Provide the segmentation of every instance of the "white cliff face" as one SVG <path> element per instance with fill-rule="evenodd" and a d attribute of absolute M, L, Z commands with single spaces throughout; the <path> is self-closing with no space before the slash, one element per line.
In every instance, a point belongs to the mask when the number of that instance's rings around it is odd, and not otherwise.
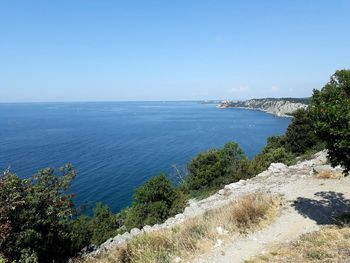
<path fill-rule="evenodd" d="M 277 116 L 281 116 L 285 117 L 299 109 L 305 109 L 309 106 L 301 102 L 296 102 L 292 100 L 284 99 L 252 99 L 250 100 L 233 102 L 235 101 L 225 101 L 221 102 L 218 106 L 220 108 L 244 108 L 264 111 L 273 114 Z"/>

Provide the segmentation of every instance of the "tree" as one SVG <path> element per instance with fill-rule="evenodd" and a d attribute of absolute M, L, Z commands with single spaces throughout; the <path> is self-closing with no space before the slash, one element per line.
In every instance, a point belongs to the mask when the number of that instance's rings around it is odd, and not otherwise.
<path fill-rule="evenodd" d="M 94 244 L 98 245 L 105 241 L 109 238 L 114 236 L 117 235 L 117 231 L 119 227 L 117 223 L 116 217 L 111 211 L 109 207 L 105 205 L 100 202 L 98 202 L 93 210 L 94 215 L 93 216 L 91 224 L 92 228 L 92 235 L 91 242 Z"/>
<path fill-rule="evenodd" d="M 197 190 L 208 187 L 212 186 L 214 181 L 223 176 L 224 172 L 224 168 L 222 165 L 220 151 L 221 150 L 213 149 L 206 152 L 201 153 L 197 156 L 188 164 L 188 168 L 189 174 L 187 178 L 186 182 L 188 186 L 189 190 Z"/>
<path fill-rule="evenodd" d="M 281 162 L 287 165 L 292 165 L 295 160 L 295 156 L 290 152 L 286 150 L 284 146 L 285 144 L 285 136 L 272 136 L 267 139 L 267 144 L 261 152 L 255 156 L 253 160 L 251 161 L 249 171 L 251 176 L 258 174 L 265 170 L 269 167 L 271 163 Z"/>
<path fill-rule="evenodd" d="M 345 168 L 344 172 L 348 174 L 350 167 L 350 70 L 338 70 L 331 78 L 329 82 L 320 90 L 314 90 L 310 107 L 312 117 L 315 122 L 316 133 L 326 144 L 330 161 L 333 166 L 341 165 Z"/>
<path fill-rule="evenodd" d="M 247 161 L 243 151 L 237 143 L 229 142 L 221 149 L 212 149 L 206 152 L 201 153 L 188 164 L 188 168 L 189 174 L 186 182 L 188 186 L 189 190 L 197 190 L 222 186 L 223 184 L 238 180 L 245 176 L 240 172 L 244 171 L 242 163 Z"/>
<path fill-rule="evenodd" d="M 67 221 L 71 218 L 73 211 L 72 195 L 66 193 L 76 173 L 71 165 L 67 165 L 61 169 L 62 174 L 55 177 L 53 169 L 45 169 L 40 171 L 35 175 L 27 179 L 21 179 L 14 174 L 8 173 L 1 178 L 0 205 L 1 216 L 0 217 L 0 226 L 8 224 L 9 228 L 1 234 L 0 245 L 0 250 L 4 257 L 10 261 L 41 262 L 49 262 L 63 260 L 71 250 L 71 243 L 72 241 L 67 228 Z"/>
<path fill-rule="evenodd" d="M 315 126 L 313 121 L 308 110 L 300 109 L 293 113 L 293 117 L 294 117 L 292 121 L 288 127 L 286 133 L 284 137 L 284 142 L 286 150 L 291 152 L 295 154 L 303 154 L 307 150 L 315 146 L 319 141 L 317 138 L 315 130 Z"/>
<path fill-rule="evenodd" d="M 125 224 L 129 229 L 133 227 L 141 227 L 145 225 L 149 225 L 162 222 L 164 220 L 170 215 L 174 201 L 176 197 L 176 193 L 172 186 L 170 181 L 162 172 L 161 174 L 152 178 L 143 185 L 136 189 L 133 198 L 133 203 L 131 208 L 127 212 L 126 220 Z"/>

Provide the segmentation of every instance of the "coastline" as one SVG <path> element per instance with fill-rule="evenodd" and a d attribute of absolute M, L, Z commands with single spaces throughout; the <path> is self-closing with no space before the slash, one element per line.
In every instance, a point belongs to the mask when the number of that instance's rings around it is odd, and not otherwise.
<path fill-rule="evenodd" d="M 289 118 L 293 118 L 293 116 L 285 114 L 277 114 L 276 112 L 265 110 L 261 108 L 246 107 L 234 106 L 220 106 L 220 104 L 216 106 L 216 108 L 223 109 L 230 109 L 235 108 L 247 110 L 259 111 L 274 115 L 274 116 L 278 117 Z"/>

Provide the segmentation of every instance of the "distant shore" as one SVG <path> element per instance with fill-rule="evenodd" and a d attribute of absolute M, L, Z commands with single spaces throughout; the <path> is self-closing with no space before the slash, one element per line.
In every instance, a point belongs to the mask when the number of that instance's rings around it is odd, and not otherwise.
<path fill-rule="evenodd" d="M 228 108 L 238 108 L 252 110 L 257 110 L 265 112 L 280 117 L 291 117 L 294 112 L 299 109 L 306 109 L 308 106 L 308 99 L 288 98 L 267 98 L 263 99 L 254 99 L 243 101 L 223 101 L 216 106 L 221 109 Z"/>

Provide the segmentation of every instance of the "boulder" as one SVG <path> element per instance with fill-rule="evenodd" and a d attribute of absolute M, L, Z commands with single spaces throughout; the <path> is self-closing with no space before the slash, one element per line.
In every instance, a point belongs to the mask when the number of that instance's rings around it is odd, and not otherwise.
<path fill-rule="evenodd" d="M 179 221 L 186 219 L 185 218 L 184 214 L 177 214 L 175 217 L 176 220 Z"/>
<path fill-rule="evenodd" d="M 151 231 L 152 227 L 148 225 L 145 225 L 142 230 L 143 232 L 147 232 Z"/>
<path fill-rule="evenodd" d="M 273 163 L 269 166 L 268 170 L 269 172 L 274 173 L 278 173 L 285 172 L 288 168 L 289 167 L 282 163 Z"/>
<path fill-rule="evenodd" d="M 141 230 L 137 228 L 133 228 L 132 230 L 131 228 L 130 234 L 132 237 L 136 236 L 141 233 Z"/>

